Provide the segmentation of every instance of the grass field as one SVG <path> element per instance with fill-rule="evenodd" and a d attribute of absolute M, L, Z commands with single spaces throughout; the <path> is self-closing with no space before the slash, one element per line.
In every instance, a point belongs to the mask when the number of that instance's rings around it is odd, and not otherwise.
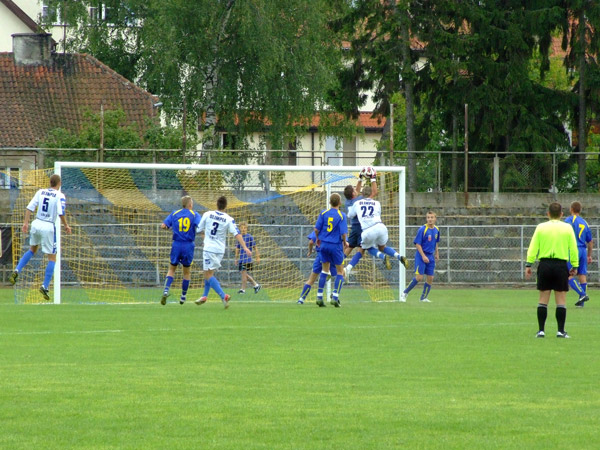
<path fill-rule="evenodd" d="M 97 305 L 14 305 L 10 289 L 0 291 L 0 448 L 174 448 L 264 449 L 497 448 L 598 448 L 600 440 L 600 395 L 597 384 L 600 371 L 600 311 L 593 298 L 583 310 L 574 308 L 571 294 L 566 326 L 573 339 L 555 339 L 554 307 L 550 308 L 546 339 L 535 339 L 537 292 L 529 289 L 501 290 L 437 290 L 433 287 L 430 304 L 419 304 L 416 293 L 405 303 L 346 302 L 338 309 L 279 302 L 233 302 L 228 311 L 215 301 L 198 308 L 195 304 Z"/>

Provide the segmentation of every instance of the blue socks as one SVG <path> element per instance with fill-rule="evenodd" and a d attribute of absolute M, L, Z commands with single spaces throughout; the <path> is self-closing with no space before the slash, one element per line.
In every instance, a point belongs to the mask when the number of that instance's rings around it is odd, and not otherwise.
<path fill-rule="evenodd" d="M 352 258 L 349 264 L 350 265 L 353 267 L 355 267 L 363 256 L 362 253 L 361 253 L 357 251 Z"/>
<path fill-rule="evenodd" d="M 418 283 L 417 279 L 414 276 L 413 278 L 408 286 L 404 291 L 405 294 L 408 294 Z"/>
<path fill-rule="evenodd" d="M 216 278 L 217 277 L 212 276 L 208 281 L 210 286 L 220 297 L 222 300 L 225 296 L 225 294 L 221 287 L 220 283 L 219 282 Z"/>
<path fill-rule="evenodd" d="M 209 280 L 206 280 L 205 278 L 204 285 L 204 289 L 202 297 L 207 297 L 209 293 L 211 285 L 210 287 L 210 285 Z"/>
<path fill-rule="evenodd" d="M 374 257 L 381 259 L 384 259 L 384 253 L 381 252 L 376 249 L 378 248 L 372 247 L 367 250 L 369 254 L 370 254 Z"/>
<path fill-rule="evenodd" d="M 431 285 L 426 282 L 425 281 L 423 291 L 421 296 L 421 300 L 425 299 L 428 297 L 431 287 Z"/>
<path fill-rule="evenodd" d="M 576 278 L 573 278 L 569 280 L 569 285 L 578 295 L 580 297 L 584 295 L 584 291 Z"/>
<path fill-rule="evenodd" d="M 385 247 L 383 251 L 383 253 L 384 253 L 398 260 L 400 255 L 394 249 L 390 247 Z"/>
<path fill-rule="evenodd" d="M 190 281 L 191 280 L 183 279 L 182 284 L 182 291 L 181 295 L 184 299 L 187 294 L 187 291 L 189 287 Z"/>
<path fill-rule="evenodd" d="M 174 279 L 172 276 L 167 276 L 165 280 L 164 289 L 164 294 L 168 294 L 170 289 L 170 287 Z"/>
<path fill-rule="evenodd" d="M 22 257 L 19 262 L 15 270 L 20 273 L 21 271 L 27 264 L 34 255 L 34 253 L 30 250 L 28 250 Z"/>
<path fill-rule="evenodd" d="M 319 279 L 317 295 L 317 299 L 322 299 L 323 295 L 323 291 L 326 283 L 327 277 L 329 275 L 331 275 L 329 273 L 321 272 Z"/>
<path fill-rule="evenodd" d="M 344 280 L 343 276 L 341 275 L 337 275 L 335 279 L 333 292 L 332 293 L 333 299 L 338 300 L 338 296 L 343 284 Z"/>
<path fill-rule="evenodd" d="M 301 298 L 304 300 L 305 300 L 311 289 L 311 286 L 307 284 L 305 284 L 302 291 L 300 298 Z"/>
<path fill-rule="evenodd" d="M 43 285 L 44 289 L 48 289 L 51 280 L 54 272 L 55 265 L 55 261 L 49 261 L 45 271 L 45 275 Z"/>
<path fill-rule="evenodd" d="M 580 283 L 581 288 L 585 296 L 586 293 L 587 295 L 587 282 L 585 283 Z"/>
<path fill-rule="evenodd" d="M 389 247 L 385 247 L 383 251 L 384 252 L 379 251 L 376 247 L 372 247 L 367 250 L 369 254 L 370 254 L 375 257 L 381 259 L 385 259 L 385 255 L 388 255 L 398 260 L 400 259 L 400 257 L 399 253 L 394 250 L 393 248 Z"/>

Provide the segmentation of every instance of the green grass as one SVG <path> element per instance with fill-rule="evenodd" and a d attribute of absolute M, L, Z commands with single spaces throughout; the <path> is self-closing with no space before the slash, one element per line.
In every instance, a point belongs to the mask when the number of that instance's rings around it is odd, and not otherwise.
<path fill-rule="evenodd" d="M 419 304 L 416 293 L 405 303 L 344 302 L 342 309 L 318 308 L 313 304 L 234 302 L 228 311 L 215 301 L 198 308 L 195 304 L 97 305 L 13 305 L 10 289 L 0 291 L 0 448 L 182 448 L 259 449 L 500 448 L 589 448 L 597 446 L 600 413 L 599 374 L 600 310 L 592 300 L 583 310 L 569 306 L 567 324 L 571 340 L 555 339 L 554 308 L 550 308 L 546 339 L 535 339 L 537 292 L 533 290 L 435 290 L 431 294 L 432 304 Z"/>

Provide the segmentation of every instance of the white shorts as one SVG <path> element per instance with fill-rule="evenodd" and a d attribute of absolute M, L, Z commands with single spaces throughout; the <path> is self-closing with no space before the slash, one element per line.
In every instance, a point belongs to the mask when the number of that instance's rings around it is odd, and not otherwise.
<path fill-rule="evenodd" d="M 32 223 L 30 229 L 30 246 L 41 246 L 41 249 L 44 254 L 56 254 L 56 231 L 54 223 L 43 221 L 44 220 L 35 219 Z"/>
<path fill-rule="evenodd" d="M 362 241 L 361 246 L 364 250 L 377 246 L 384 245 L 388 242 L 388 231 L 386 226 L 382 223 L 379 223 L 367 229 L 362 231 L 361 237 Z"/>
<path fill-rule="evenodd" d="M 224 254 L 222 253 L 215 253 L 203 251 L 203 271 L 212 270 L 218 270 L 221 266 L 221 262 L 223 258 Z"/>

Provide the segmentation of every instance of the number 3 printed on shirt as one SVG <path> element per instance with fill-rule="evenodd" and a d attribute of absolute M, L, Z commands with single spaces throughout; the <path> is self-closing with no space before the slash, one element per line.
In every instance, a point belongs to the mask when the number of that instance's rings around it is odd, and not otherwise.
<path fill-rule="evenodd" d="M 219 223 L 217 222 L 213 222 L 213 228 L 210 232 L 211 235 L 214 236 L 217 234 L 218 226 L 219 228 Z"/>

